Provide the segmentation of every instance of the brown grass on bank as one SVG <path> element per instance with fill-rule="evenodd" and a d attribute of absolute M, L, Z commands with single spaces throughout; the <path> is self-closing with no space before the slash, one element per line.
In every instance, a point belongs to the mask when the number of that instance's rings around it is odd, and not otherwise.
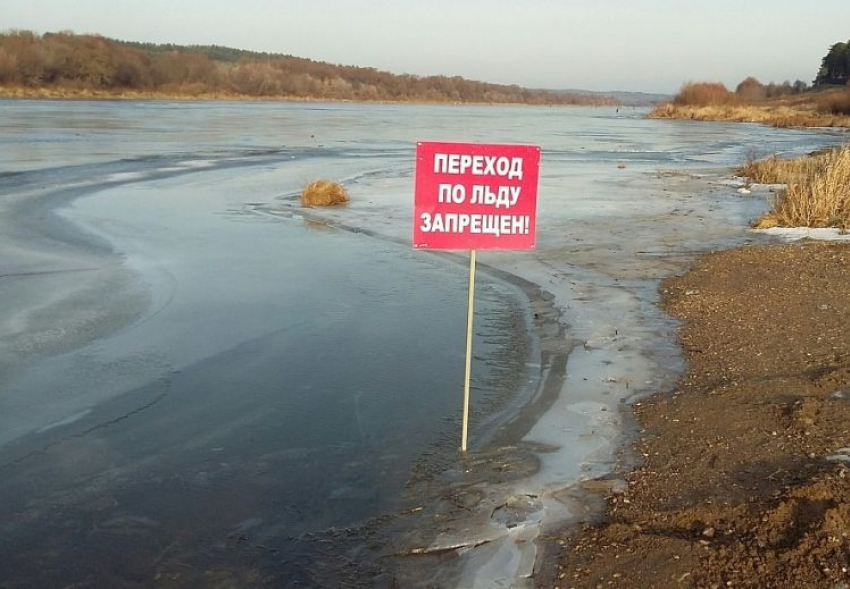
<path fill-rule="evenodd" d="M 774 157 L 760 162 L 749 162 L 740 172 L 758 182 L 786 184 L 786 189 L 776 195 L 771 211 L 754 224 L 756 228 L 785 227 L 809 227 L 814 228 L 835 227 L 844 230 L 850 229 L 850 145 L 840 148 L 818 153 L 795 160 L 780 160 Z"/>
<path fill-rule="evenodd" d="M 672 102 L 661 104 L 649 114 L 649 118 L 686 119 L 706 121 L 747 122 L 766 124 L 778 127 L 850 127 L 850 92 L 843 88 L 771 98 L 757 103 L 747 103 L 729 91 L 728 101 L 720 88 L 713 88 L 714 84 L 684 85 Z"/>
<path fill-rule="evenodd" d="M 823 96 L 818 99 L 817 105 L 817 109 L 820 113 L 844 116 L 850 116 L 850 88 L 841 92 L 834 92 Z"/>
<path fill-rule="evenodd" d="M 306 186 L 303 190 L 301 196 L 301 204 L 307 206 L 329 206 L 344 203 L 349 201 L 349 196 L 346 190 L 341 184 L 323 179 L 318 179 Z"/>
<path fill-rule="evenodd" d="M 799 184 L 807 182 L 813 175 L 822 171 L 824 163 L 824 159 L 815 155 L 792 159 L 783 159 L 775 155 L 766 159 L 758 160 L 751 158 L 737 171 L 737 175 L 748 178 L 752 183 L 765 184 Z"/>
<path fill-rule="evenodd" d="M 105 90 L 65 87 L 35 88 L 16 87 L 0 85 L 0 99 L 35 99 L 58 100 L 157 100 L 180 101 L 215 100 L 260 100 L 262 99 L 229 92 L 190 93 L 190 87 L 174 88 L 168 91 L 162 90 L 143 90 L 123 89 Z M 280 100 L 299 100 L 296 98 L 280 96 L 273 99 Z"/>

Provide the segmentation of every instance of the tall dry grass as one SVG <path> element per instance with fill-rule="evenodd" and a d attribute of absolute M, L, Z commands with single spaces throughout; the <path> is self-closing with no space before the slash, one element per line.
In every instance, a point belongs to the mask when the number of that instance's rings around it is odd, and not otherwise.
<path fill-rule="evenodd" d="M 688 119 L 706 121 L 750 122 L 782 127 L 850 127 L 850 90 L 842 88 L 817 92 L 807 92 L 753 102 L 749 102 L 719 83 L 689 83 L 684 85 L 671 102 L 661 104 L 649 114 L 649 118 L 674 119 Z"/>
<path fill-rule="evenodd" d="M 758 160 L 751 157 L 736 173 L 740 176 L 745 177 L 754 183 L 765 184 L 784 184 L 788 185 L 805 183 L 810 178 L 824 170 L 824 159 L 816 154 L 810 156 L 792 159 L 782 159 L 775 155 L 765 159 Z"/>
<path fill-rule="evenodd" d="M 850 116 L 850 88 L 841 92 L 834 92 L 820 97 L 817 102 L 817 111 L 821 113 L 842 116 Z"/>
<path fill-rule="evenodd" d="M 809 227 L 816 228 L 833 227 L 845 230 L 850 229 L 850 145 L 840 148 L 815 154 L 796 160 L 780 160 L 773 158 L 761 162 L 749 163 L 742 171 L 755 180 L 761 182 L 786 184 L 786 188 L 776 195 L 771 211 L 754 225 L 759 228 L 780 227 Z"/>

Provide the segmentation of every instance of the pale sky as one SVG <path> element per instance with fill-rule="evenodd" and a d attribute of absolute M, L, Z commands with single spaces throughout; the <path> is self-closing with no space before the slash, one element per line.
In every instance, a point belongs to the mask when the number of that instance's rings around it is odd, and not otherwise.
<path fill-rule="evenodd" d="M 850 0 L 358 0 L 0 0 L 0 30 L 25 29 L 39 33 L 67 30 L 128 40 L 164 43 L 216 45 L 294 55 L 333 63 L 372 67 L 397 73 L 458 75 L 483 81 L 554 89 L 621 90 L 673 93 L 686 81 L 721 81 L 732 89 L 749 74 L 764 82 L 802 79 L 810 83 L 830 45 L 850 38 Z"/>

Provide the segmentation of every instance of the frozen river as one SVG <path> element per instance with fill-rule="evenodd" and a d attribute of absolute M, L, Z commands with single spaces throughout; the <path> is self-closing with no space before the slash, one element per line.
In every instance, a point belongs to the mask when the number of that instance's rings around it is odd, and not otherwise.
<path fill-rule="evenodd" d="M 533 572 L 541 529 L 582 519 L 588 508 L 581 485 L 608 473 L 624 433 L 627 404 L 636 396 L 670 387 L 681 369 L 672 323 L 656 309 L 658 279 L 682 271 L 698 252 L 755 239 L 745 224 L 766 205 L 763 198 L 742 197 L 715 172 L 755 154 L 799 153 L 843 140 L 840 135 L 729 125 L 647 120 L 636 110 L 316 104 L 53 102 L 0 101 L 0 529 L 0 579 L 12 587 L 75 582 L 127 586 L 169 581 L 177 586 L 265 583 L 301 586 L 428 584 L 439 586 L 520 586 Z M 411 251 L 413 149 L 418 139 L 538 144 L 542 152 L 536 253 L 481 253 L 474 351 L 472 452 L 458 456 L 466 280 L 464 258 Z M 352 196 L 351 205 L 330 211 L 304 210 L 296 204 L 301 186 L 318 177 L 344 181 Z"/>

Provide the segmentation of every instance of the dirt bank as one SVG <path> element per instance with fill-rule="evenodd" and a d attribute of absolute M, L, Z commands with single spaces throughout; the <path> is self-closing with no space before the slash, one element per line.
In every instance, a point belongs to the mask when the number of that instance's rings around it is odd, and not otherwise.
<path fill-rule="evenodd" d="M 680 588 L 685 587 L 847 587 L 850 577 L 850 335 L 850 245 L 810 243 L 751 247 L 706 255 L 687 275 L 666 281 L 662 287 L 666 309 L 684 322 L 680 335 L 689 370 L 673 393 L 655 396 L 634 405 L 640 436 L 622 463 L 638 460 L 638 467 L 623 466 L 627 490 L 608 496 L 606 522 L 551 539 L 560 549 L 559 562 L 538 577 L 540 587 Z"/>

